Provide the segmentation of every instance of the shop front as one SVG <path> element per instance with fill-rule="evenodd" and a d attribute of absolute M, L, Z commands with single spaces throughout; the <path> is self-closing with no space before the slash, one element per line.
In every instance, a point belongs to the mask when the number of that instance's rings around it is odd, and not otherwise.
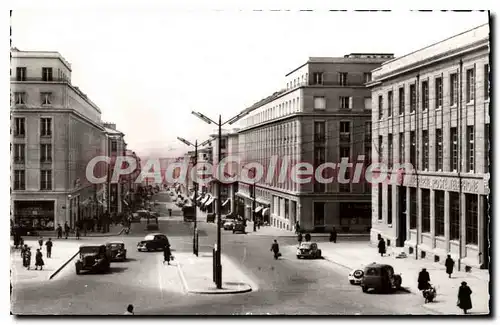
<path fill-rule="evenodd" d="M 55 210 L 55 200 L 25 200 L 27 201 L 19 200 L 14 200 L 14 222 L 22 227 L 31 228 L 35 230 L 54 230 Z"/>

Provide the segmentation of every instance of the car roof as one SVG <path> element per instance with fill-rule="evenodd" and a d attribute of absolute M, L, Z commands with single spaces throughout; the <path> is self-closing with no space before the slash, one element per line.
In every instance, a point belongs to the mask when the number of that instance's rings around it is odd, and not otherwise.
<path fill-rule="evenodd" d="M 381 264 L 377 263 L 373 263 L 365 266 L 367 268 L 388 268 L 388 267 L 392 268 L 392 266 L 388 264 Z"/>
<path fill-rule="evenodd" d="M 164 235 L 163 233 L 150 233 L 145 236 L 151 236 Z"/>
<path fill-rule="evenodd" d="M 124 242 L 122 241 L 109 241 L 111 242 L 107 242 L 107 244 L 124 244 Z"/>
<path fill-rule="evenodd" d="M 101 247 L 106 245 L 102 244 L 97 244 L 95 245 L 80 245 L 80 248 L 93 247 Z"/>

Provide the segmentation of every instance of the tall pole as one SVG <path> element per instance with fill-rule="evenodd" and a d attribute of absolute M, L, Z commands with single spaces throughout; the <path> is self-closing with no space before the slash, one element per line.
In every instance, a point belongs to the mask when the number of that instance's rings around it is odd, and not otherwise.
<path fill-rule="evenodd" d="M 193 238 L 193 252 L 197 257 L 198 255 L 198 248 L 197 227 L 197 208 L 196 201 L 197 203 L 198 184 L 196 181 L 197 173 L 196 176 L 194 180 L 194 191 L 195 189 L 194 197 L 194 201 L 193 203 L 195 211 L 194 229 Z M 196 168 L 197 163 L 197 159 L 198 151 L 197 153 L 198 143 L 196 139 L 195 144 L 195 156 L 193 164 L 193 168 Z"/>
<path fill-rule="evenodd" d="M 461 271 L 461 260 L 463 252 L 462 251 L 462 243 L 463 239 L 462 232 L 462 213 L 464 212 L 462 209 L 462 178 L 461 174 L 462 170 L 462 160 L 463 158 L 462 151 L 462 101 L 463 97 L 462 92 L 462 85 L 463 62 L 460 58 L 460 64 L 459 73 L 457 77 L 460 83 L 458 93 L 458 110 L 457 114 L 458 122 L 457 144 L 458 148 L 458 163 L 457 170 L 458 168 L 459 188 L 459 245 L 459 254 L 457 264 L 458 271 Z M 465 136 L 467 137 L 467 133 Z"/>
<path fill-rule="evenodd" d="M 255 214 L 256 206 L 256 183 L 254 182 L 252 186 L 252 213 L 253 227 L 253 231 L 256 232 L 257 225 L 256 224 L 256 218 Z"/>
<path fill-rule="evenodd" d="M 221 194 L 221 184 L 219 179 L 217 182 L 217 240 L 216 263 L 216 285 L 218 289 L 222 289 L 222 275 L 221 254 L 221 200 L 220 202 Z M 217 168 L 220 169 L 221 153 L 221 132 L 222 134 L 221 127 L 222 129 L 221 115 L 219 115 L 218 132 L 218 159 L 217 157 L 218 164 Z"/>

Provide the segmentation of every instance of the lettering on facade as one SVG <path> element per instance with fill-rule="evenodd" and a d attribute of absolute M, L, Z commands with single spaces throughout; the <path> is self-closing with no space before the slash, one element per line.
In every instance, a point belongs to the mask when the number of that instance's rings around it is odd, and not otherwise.
<path fill-rule="evenodd" d="M 462 183 L 462 190 L 463 192 L 472 193 L 478 193 L 479 189 L 479 181 L 475 180 L 463 180 Z"/>

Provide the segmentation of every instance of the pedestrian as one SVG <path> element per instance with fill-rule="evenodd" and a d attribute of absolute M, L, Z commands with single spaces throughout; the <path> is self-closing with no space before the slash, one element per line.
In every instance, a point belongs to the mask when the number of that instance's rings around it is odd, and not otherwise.
<path fill-rule="evenodd" d="M 88 226 L 88 220 L 86 217 L 83 221 L 83 234 L 85 238 L 87 236 Z"/>
<path fill-rule="evenodd" d="M 40 236 L 38 241 L 40 248 L 43 248 L 43 238 L 44 237 Z"/>
<path fill-rule="evenodd" d="M 296 234 L 300 233 L 300 226 L 298 221 L 296 221 L 295 228 L 295 230 Z"/>
<path fill-rule="evenodd" d="M 51 238 L 49 238 L 45 245 L 46 245 L 46 249 L 47 253 L 46 254 L 47 258 L 51 258 L 51 254 L 53 243 L 51 240 Z"/>
<path fill-rule="evenodd" d="M 337 237 L 337 232 L 335 227 L 334 226 L 330 234 L 330 242 L 336 243 Z"/>
<path fill-rule="evenodd" d="M 23 259 L 23 264 L 28 270 L 30 269 L 31 259 L 31 252 L 30 247 L 27 247 L 27 248 L 24 254 Z"/>
<path fill-rule="evenodd" d="M 380 235 L 378 245 L 378 251 L 381 256 L 383 256 L 386 252 L 386 245 L 384 240 Z"/>
<path fill-rule="evenodd" d="M 80 229 L 78 225 L 76 226 L 75 227 L 75 231 L 76 239 L 79 240 L 80 238 Z"/>
<path fill-rule="evenodd" d="M 41 271 L 43 268 L 44 263 L 43 259 L 43 255 L 42 254 L 41 249 L 37 249 L 37 251 L 35 257 L 35 270 L 39 270 L 38 269 L 39 266 Z"/>
<path fill-rule="evenodd" d="M 127 311 L 123 314 L 126 315 L 134 315 L 133 309 L 134 309 L 133 305 L 131 304 L 130 303 L 127 307 Z"/>
<path fill-rule="evenodd" d="M 459 288 L 457 306 L 464 311 L 464 315 L 465 313 L 466 315 L 468 310 L 472 309 L 472 305 L 471 298 L 472 291 L 465 281 L 464 280 Z"/>
<path fill-rule="evenodd" d="M 28 247 L 25 243 L 25 245 L 21 246 L 21 257 L 23 260 L 23 265 L 24 267 L 27 265 L 24 265 L 24 255 L 28 249 Z"/>
<path fill-rule="evenodd" d="M 425 290 L 429 288 L 430 276 L 426 268 L 424 268 L 419 272 L 418 279 L 418 289 L 421 290 Z"/>
<path fill-rule="evenodd" d="M 277 260 L 278 260 L 278 259 L 281 254 L 279 252 L 279 244 L 278 244 L 276 239 L 275 238 L 274 242 L 271 247 L 271 250 L 274 254 L 274 259 Z"/>
<path fill-rule="evenodd" d="M 311 234 L 307 233 L 305 235 L 305 240 L 306 242 L 310 242 L 311 240 Z"/>
<path fill-rule="evenodd" d="M 445 262 L 446 272 L 449 276 L 450 279 L 452 274 L 455 262 L 454 261 L 451 257 L 451 255 L 448 255 L 446 260 Z"/>
<path fill-rule="evenodd" d="M 171 246 L 167 245 L 164 250 L 164 259 L 163 263 L 167 262 L 168 265 L 170 265 L 171 253 L 170 247 Z"/>
<path fill-rule="evenodd" d="M 69 235 L 70 228 L 67 222 L 66 221 L 64 225 L 65 239 L 68 239 L 68 235 Z"/>
<path fill-rule="evenodd" d="M 57 235 L 57 239 L 62 239 L 62 228 L 60 224 L 59 223 L 56 229 Z"/>
<path fill-rule="evenodd" d="M 301 243 L 303 239 L 302 233 L 299 233 L 297 237 L 298 243 L 300 248 Z"/>

